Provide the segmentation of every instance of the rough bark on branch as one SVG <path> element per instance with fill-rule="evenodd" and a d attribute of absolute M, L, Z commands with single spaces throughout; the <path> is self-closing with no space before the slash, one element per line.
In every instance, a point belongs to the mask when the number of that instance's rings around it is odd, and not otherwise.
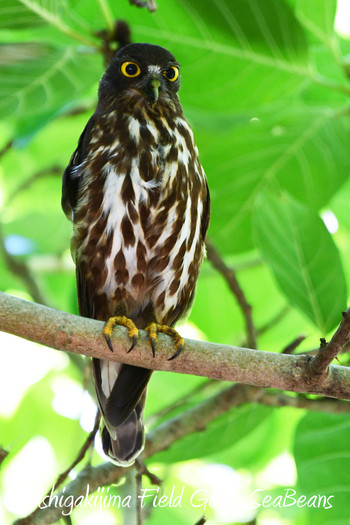
<path fill-rule="evenodd" d="M 0 292 L 0 330 L 7 332 L 56 349 L 81 354 L 92 357 L 114 360 L 155 370 L 163 370 L 243 383 L 261 387 L 269 387 L 297 392 L 318 394 L 341 399 L 350 399 L 350 368 L 341 366 L 330 365 L 327 374 L 322 376 L 312 374 L 312 356 L 300 355 L 287 355 L 186 339 L 185 347 L 180 356 L 172 361 L 167 360 L 173 354 L 173 341 L 163 334 L 159 335 L 156 358 L 153 358 L 145 332 L 141 331 L 137 346 L 132 352 L 127 353 L 130 343 L 125 328 L 117 327 L 112 340 L 114 352 L 110 352 L 102 334 L 103 322 L 72 315 L 33 303 Z"/>

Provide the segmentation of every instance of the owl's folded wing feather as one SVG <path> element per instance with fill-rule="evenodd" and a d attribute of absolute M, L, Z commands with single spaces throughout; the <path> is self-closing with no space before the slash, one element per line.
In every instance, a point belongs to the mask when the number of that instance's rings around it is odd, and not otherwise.
<path fill-rule="evenodd" d="M 77 201 L 77 197 L 79 186 L 81 182 L 82 170 L 79 170 L 79 166 L 82 164 L 86 157 L 87 146 L 90 141 L 91 133 L 95 123 L 95 115 L 92 115 L 79 138 L 78 145 L 71 157 L 70 161 L 63 174 L 62 191 L 62 198 L 61 202 L 63 210 L 67 217 L 72 221 L 74 211 Z"/>

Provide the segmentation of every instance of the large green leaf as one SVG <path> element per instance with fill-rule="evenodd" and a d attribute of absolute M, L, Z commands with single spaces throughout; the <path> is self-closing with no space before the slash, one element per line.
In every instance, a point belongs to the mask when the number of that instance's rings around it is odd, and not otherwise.
<path fill-rule="evenodd" d="M 89 45 L 88 37 L 85 34 L 89 26 L 88 22 L 80 19 L 74 11 L 75 0 L 2 0 L 0 7 L 0 29 L 15 29 L 18 37 L 21 30 L 28 28 L 36 28 L 46 25 L 51 26 L 60 32 Z M 74 29 L 78 27 L 78 32 Z M 33 38 L 37 37 L 34 33 Z"/>
<path fill-rule="evenodd" d="M 347 414 L 323 414 L 310 412 L 303 419 L 296 430 L 295 443 L 295 458 L 298 474 L 298 483 L 303 494 L 310 498 L 315 495 L 327 497 L 332 508 L 326 509 L 322 507 L 309 509 L 309 525 L 319 524 L 330 525 L 348 525 L 350 517 L 350 504 L 349 500 L 350 484 L 350 456 L 349 452 L 350 432 L 350 422 Z"/>
<path fill-rule="evenodd" d="M 198 130 L 196 134 L 202 161 L 208 176 L 213 203 L 210 235 L 214 238 L 219 248 L 227 253 L 238 252 L 252 248 L 251 216 L 256 195 L 271 183 L 277 183 L 278 186 L 316 210 L 325 205 L 347 178 L 350 167 L 348 151 L 349 146 L 345 119 L 336 119 L 327 111 L 322 111 L 304 106 L 286 108 L 276 104 L 273 111 L 257 110 L 244 118 L 230 122 L 230 117 L 204 121 L 193 114 L 193 120 Z M 216 133 L 214 141 L 212 132 Z"/>
<path fill-rule="evenodd" d="M 296 5 L 296 16 L 304 27 L 320 41 L 331 47 L 335 44 L 334 31 L 334 21 L 337 5 L 337 0 L 317 0 L 317 8 L 314 0 L 297 0 Z"/>
<path fill-rule="evenodd" d="M 199 108 L 210 114 L 235 109 L 250 108 L 257 104 L 265 104 L 273 100 L 279 99 L 292 91 L 308 77 L 306 41 L 302 29 L 285 1 L 266 0 L 262 2 L 257 0 L 229 2 L 223 0 L 206 3 L 199 0 L 192 2 L 185 0 L 181 2 L 167 2 L 154 16 L 151 22 L 144 23 L 145 18 L 133 12 L 128 13 L 139 38 L 164 45 L 173 51 L 182 64 L 183 85 L 182 100 L 192 108 Z M 176 25 L 163 21 L 176 19 Z M 277 18 L 281 23 L 275 24 Z"/>
<path fill-rule="evenodd" d="M 331 236 L 319 217 L 308 208 L 293 199 L 286 192 L 278 196 L 267 193 L 262 193 L 257 200 L 254 218 L 254 222 L 256 241 L 263 256 L 273 272 L 282 290 L 291 303 L 297 307 L 315 323 L 323 334 L 328 333 L 341 320 L 341 312 L 346 308 L 346 289 L 345 278 L 338 251 Z"/>
<path fill-rule="evenodd" d="M 195 458 L 205 457 L 214 454 L 227 448 L 238 442 L 251 432 L 271 414 L 271 408 L 260 405 L 247 404 L 240 407 L 232 409 L 209 424 L 203 433 L 196 433 L 188 435 L 175 443 L 168 450 L 159 453 L 154 456 L 155 460 L 168 463 L 180 461 L 184 461 Z"/>
<path fill-rule="evenodd" d="M 19 0 L 2 0 L 0 4 L 0 29 L 20 29 L 30 27 L 37 27 L 43 23 L 42 19 L 24 5 L 19 2 Z"/>
<path fill-rule="evenodd" d="M 38 47 L 41 54 L 40 58 L 24 60 L 5 64 L 0 67 L 0 76 L 6 80 L 1 83 L 0 94 L 0 116 L 3 118 L 7 116 L 16 117 L 32 116 L 36 114 L 41 114 L 46 111 L 58 111 L 63 105 L 73 101 L 85 92 L 96 79 L 96 66 L 99 61 L 98 57 L 83 52 L 73 47 L 59 49 Z"/>
<path fill-rule="evenodd" d="M 302 83 L 308 72 L 306 65 L 306 42 L 301 27 L 286 2 L 271 0 L 229 3 L 223 1 L 206 4 L 202 2 L 173 2 L 166 3 L 150 18 L 149 13 L 131 7 L 125 2 L 111 5 L 116 18 L 124 17 L 128 19 L 135 34 L 134 39 L 172 46 L 183 65 L 183 76 L 189 80 L 184 97 L 186 103 L 206 109 L 210 103 L 211 111 L 226 109 L 237 102 L 237 107 L 250 106 L 257 101 L 267 102 L 280 97 Z M 65 2 L 62 8 L 61 2 L 41 0 L 20 0 L 26 8 L 40 17 L 54 29 L 53 33 L 61 32 L 78 40 L 84 37 L 84 30 L 71 33 L 66 26 L 67 19 L 72 18 L 93 25 L 95 30 L 100 29 L 105 24 L 99 4 L 92 1 L 78 2 L 68 8 Z M 33 78 L 37 77 L 40 85 L 42 73 L 41 68 L 50 75 L 51 64 L 38 63 L 39 70 L 34 66 Z M 55 82 L 55 89 L 66 101 L 70 100 L 65 89 L 65 78 Z M 20 68 L 17 63 L 15 75 L 32 83 L 24 64 Z M 53 67 L 62 69 L 61 62 L 52 57 Z M 205 82 L 201 84 L 201 97 L 198 97 L 198 79 L 204 78 Z M 165 23 L 165 19 L 176 20 L 176 26 Z M 254 90 L 241 89 L 247 85 L 254 86 Z M 11 81 L 11 90 L 16 92 L 16 85 Z M 274 16 L 280 20 L 280 24 L 274 24 Z M 83 74 L 82 78 L 88 86 L 88 78 Z M 255 81 L 257 74 L 260 80 L 257 86 Z M 100 75 L 95 69 L 96 79 Z M 72 75 L 68 71 L 68 82 Z"/>

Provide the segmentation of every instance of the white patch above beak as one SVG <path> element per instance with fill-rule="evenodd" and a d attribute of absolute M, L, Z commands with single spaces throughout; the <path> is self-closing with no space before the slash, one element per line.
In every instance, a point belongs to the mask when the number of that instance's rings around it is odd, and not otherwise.
<path fill-rule="evenodd" d="M 161 68 L 159 66 L 155 65 L 151 65 L 147 67 L 149 74 L 153 74 L 157 75 L 160 74 L 161 70 Z"/>

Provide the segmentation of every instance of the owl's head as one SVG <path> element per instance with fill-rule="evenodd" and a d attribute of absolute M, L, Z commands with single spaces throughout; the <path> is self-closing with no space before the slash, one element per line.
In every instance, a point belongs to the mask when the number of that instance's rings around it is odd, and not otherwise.
<path fill-rule="evenodd" d="M 154 105 L 159 101 L 173 99 L 180 87 L 180 67 L 178 63 L 170 52 L 160 46 L 143 43 L 136 44 L 129 44 L 123 47 L 114 55 L 113 59 L 102 78 L 100 85 L 99 92 L 100 101 L 114 99 L 123 96 L 138 94 L 143 102 Z"/>

